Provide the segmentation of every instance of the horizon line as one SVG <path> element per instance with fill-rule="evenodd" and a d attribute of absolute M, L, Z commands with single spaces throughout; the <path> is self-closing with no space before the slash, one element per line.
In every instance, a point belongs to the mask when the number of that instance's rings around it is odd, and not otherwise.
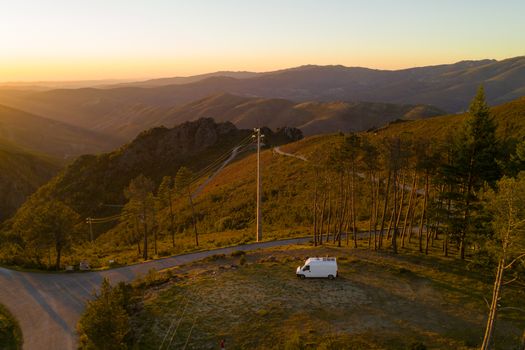
<path fill-rule="evenodd" d="M 404 70 L 458 64 L 464 62 L 474 62 L 487 61 L 498 62 L 525 57 L 525 55 L 520 55 L 499 59 L 491 58 L 469 59 L 456 60 L 452 62 L 423 65 L 410 66 L 394 69 L 357 65 L 331 64 L 319 64 L 311 63 L 270 70 L 263 70 L 259 71 L 253 70 L 247 70 L 223 69 L 207 71 L 199 73 L 186 75 L 167 74 L 163 75 L 146 77 L 138 77 L 118 78 L 112 77 L 104 78 L 82 79 L 60 80 L 20 80 L 0 81 L 1 86 L 17 85 L 40 84 L 53 84 L 96 83 L 107 84 L 112 82 L 117 83 L 121 83 L 144 82 L 152 80 L 180 78 L 187 78 L 218 73 L 247 73 L 262 74 L 275 73 L 290 70 L 309 67 L 332 67 L 355 68 L 383 71 L 400 71 Z"/>

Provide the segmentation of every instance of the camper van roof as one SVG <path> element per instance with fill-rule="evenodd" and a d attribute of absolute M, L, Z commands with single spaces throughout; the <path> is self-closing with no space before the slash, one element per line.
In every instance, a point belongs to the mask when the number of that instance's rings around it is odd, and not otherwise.
<path fill-rule="evenodd" d="M 336 258 L 334 257 L 311 257 L 307 259 L 305 263 L 307 264 L 313 262 L 331 262 L 335 263 L 336 262 Z"/>

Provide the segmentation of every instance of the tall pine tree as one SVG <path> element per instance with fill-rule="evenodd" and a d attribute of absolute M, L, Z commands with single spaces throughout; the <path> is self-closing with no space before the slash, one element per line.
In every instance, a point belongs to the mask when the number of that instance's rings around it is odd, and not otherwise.
<path fill-rule="evenodd" d="M 479 221 L 483 216 L 475 214 L 481 209 L 478 197 L 479 191 L 486 185 L 493 187 L 501 175 L 497 160 L 498 153 L 498 142 L 496 136 L 496 125 L 490 113 L 490 108 L 486 105 L 484 90 L 482 85 L 470 105 L 469 116 L 464 128 L 455 139 L 450 162 L 442 168 L 443 177 L 449 188 L 445 195 L 452 203 L 448 219 L 449 230 L 454 233 L 459 245 L 461 258 L 464 259 L 466 246 L 470 243 L 471 239 L 476 236 L 484 225 Z"/>

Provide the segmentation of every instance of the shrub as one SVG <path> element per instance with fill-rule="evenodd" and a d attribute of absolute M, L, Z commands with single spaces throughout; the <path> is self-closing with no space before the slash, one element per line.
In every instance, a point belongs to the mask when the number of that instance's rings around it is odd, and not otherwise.
<path fill-rule="evenodd" d="M 246 264 L 246 260 L 247 261 L 245 256 L 243 256 L 245 255 L 241 256 L 239 263 L 241 265 L 242 265 Z"/>
<path fill-rule="evenodd" d="M 426 350 L 427 348 L 424 344 L 420 342 L 415 342 L 417 343 L 412 343 L 410 347 L 410 350 Z"/>
<path fill-rule="evenodd" d="M 22 348 L 22 335 L 19 327 L 16 321 L 10 313 L 0 304 L 0 345 L 2 349 L 9 350 L 17 350 Z"/>
<path fill-rule="evenodd" d="M 246 252 L 241 250 L 237 250 L 231 253 L 232 258 L 233 257 L 237 257 L 241 256 L 246 255 Z"/>
<path fill-rule="evenodd" d="M 131 294 L 129 285 L 121 283 L 114 287 L 111 286 L 108 279 L 104 279 L 102 283 L 100 293 L 95 295 L 95 299 L 88 302 L 87 307 L 77 325 L 81 349 L 103 349 L 108 350 L 127 349 L 130 344 L 131 336 L 130 316 L 129 311 Z"/>
<path fill-rule="evenodd" d="M 222 232 L 228 230 L 234 229 L 235 227 L 233 218 L 229 216 L 227 216 L 220 219 L 215 223 L 215 227 L 217 232 Z"/>
<path fill-rule="evenodd" d="M 284 350 L 301 350 L 305 349 L 305 345 L 299 333 L 293 333 L 285 342 L 284 346 Z"/>

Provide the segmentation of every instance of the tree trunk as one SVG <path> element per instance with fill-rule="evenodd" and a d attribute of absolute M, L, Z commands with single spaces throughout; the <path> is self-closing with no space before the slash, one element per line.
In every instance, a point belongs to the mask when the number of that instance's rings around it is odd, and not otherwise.
<path fill-rule="evenodd" d="M 448 257 L 448 253 L 449 237 L 449 230 L 447 227 L 445 232 L 444 249 L 444 253 L 445 257 Z M 447 212 L 448 220 L 450 216 L 451 204 L 451 200 L 449 197 L 447 205 Z M 449 191 L 452 192 L 452 184 Z"/>
<path fill-rule="evenodd" d="M 368 245 L 368 249 L 371 249 L 372 227 L 372 225 L 374 218 L 374 213 L 375 201 L 374 194 L 375 196 L 374 179 L 373 173 L 374 172 L 370 171 L 370 178 L 369 176 L 370 184 L 370 199 L 371 197 L 370 206 L 370 211 L 369 226 Z"/>
<path fill-rule="evenodd" d="M 373 229 L 374 231 L 374 250 L 378 250 L 377 233 L 378 218 L 379 212 L 380 202 L 379 198 L 381 186 L 382 180 L 381 182 L 380 176 L 380 172 L 378 177 L 374 179 L 376 182 L 375 198 L 374 219 Z"/>
<path fill-rule="evenodd" d="M 492 300 L 486 326 L 483 342 L 480 350 L 489 350 L 492 340 L 492 336 L 494 327 L 494 323 L 496 318 L 498 303 L 499 296 L 502 283 L 503 274 L 505 267 L 505 261 L 502 257 L 499 262 L 497 270 L 496 278 L 494 283 L 493 290 Z"/>
<path fill-rule="evenodd" d="M 470 225 L 470 195 L 472 191 L 472 178 L 473 176 L 472 171 L 474 160 L 472 156 L 471 157 L 469 167 L 468 179 L 467 182 L 467 189 L 465 195 L 465 210 L 463 220 L 464 218 L 464 225 L 461 233 L 460 240 L 460 257 L 463 261 L 465 258 L 466 235 Z"/>
<path fill-rule="evenodd" d="M 340 182 L 341 196 L 341 214 L 339 219 L 338 228 L 338 247 L 341 247 L 342 234 L 344 221 L 345 221 L 345 217 L 347 201 L 347 191 L 345 191 L 344 182 L 344 176 L 342 172 L 340 179 L 341 183 Z"/>
<path fill-rule="evenodd" d="M 401 197 L 399 201 L 398 210 L 397 209 L 398 214 L 395 226 L 397 228 L 399 228 L 399 226 L 403 210 L 404 206 L 406 186 L 406 177 L 407 177 L 405 173 L 403 173 L 401 188 L 400 187 L 401 193 Z"/>
<path fill-rule="evenodd" d="M 389 240 L 390 240 L 391 236 L 391 234 L 390 236 L 393 226 L 393 225 L 395 214 L 395 209 L 393 206 L 390 217 L 387 231 L 387 235 L 386 239 Z M 395 195 L 395 189 L 394 192 L 394 200 L 396 196 Z"/>
<path fill-rule="evenodd" d="M 330 239 L 332 212 L 332 201 L 330 188 L 330 184 L 328 184 L 328 200 L 329 206 L 328 213 L 327 230 L 326 237 L 326 241 L 328 244 Z"/>
<path fill-rule="evenodd" d="M 424 220 L 426 216 L 427 204 L 428 200 L 429 184 L 429 176 L 428 171 L 426 171 L 425 176 L 425 189 L 424 200 L 421 217 L 420 220 L 420 225 L 418 235 L 419 233 L 419 251 L 423 253 L 422 244 L 422 239 Z"/>
<path fill-rule="evenodd" d="M 61 261 L 61 257 L 62 247 L 60 244 L 56 244 L 55 246 L 56 252 L 56 263 L 55 268 L 56 270 L 60 270 Z"/>
<path fill-rule="evenodd" d="M 317 246 L 317 228 L 318 224 L 317 219 L 317 206 L 318 186 L 318 173 L 316 169 L 315 184 L 314 194 L 313 213 L 313 236 L 314 246 Z M 322 217 L 321 220 L 322 222 Z"/>
<path fill-rule="evenodd" d="M 325 218 L 326 206 L 327 198 L 326 193 L 323 193 L 323 202 L 321 216 L 321 225 L 319 233 L 319 244 L 322 245 L 323 243 L 323 236 L 325 224 L 324 225 Z"/>
<path fill-rule="evenodd" d="M 388 200 L 390 188 L 391 174 L 389 170 L 387 177 L 388 175 L 385 191 L 385 196 L 383 212 L 382 216 L 381 225 L 379 236 L 379 240 L 378 249 L 382 249 L 383 236 L 385 223 L 386 215 L 388 204 Z"/>
<path fill-rule="evenodd" d="M 147 223 L 145 217 L 144 218 L 143 226 L 144 228 L 144 234 L 143 253 L 143 258 L 144 260 L 148 260 L 148 234 Z"/>
<path fill-rule="evenodd" d="M 195 210 L 193 202 L 191 196 L 191 194 L 188 187 L 188 196 L 192 212 L 192 219 L 195 237 L 195 242 L 197 247 L 199 246 L 198 233 L 197 228 L 197 224 L 195 214 Z"/>
<path fill-rule="evenodd" d="M 409 223 L 408 228 L 408 242 L 411 243 L 411 239 L 414 232 L 414 220 L 416 216 L 416 210 L 418 199 L 417 195 L 416 194 L 415 201 L 416 203 L 413 205 L 413 209 L 410 215 Z"/>
<path fill-rule="evenodd" d="M 397 254 L 397 220 L 399 217 L 399 215 L 397 215 L 397 203 L 398 187 L 399 187 L 397 178 L 398 180 L 397 168 L 394 172 L 394 195 L 393 202 L 394 206 L 393 210 L 392 219 L 394 222 L 391 245 L 393 250 L 393 254 Z M 389 230 L 390 232 L 390 227 Z"/>
<path fill-rule="evenodd" d="M 142 255 L 141 254 L 140 241 L 140 230 L 138 218 L 139 217 L 135 216 L 135 236 L 134 240 L 136 240 L 138 251 L 138 256 Z"/>
<path fill-rule="evenodd" d="M 172 240 L 172 246 L 175 247 L 175 236 L 174 225 L 174 221 L 173 204 L 172 203 L 171 190 L 168 195 L 169 204 L 170 214 L 170 232 Z"/>
<path fill-rule="evenodd" d="M 351 190 L 351 200 L 352 222 L 352 228 L 354 243 L 354 248 L 357 248 L 357 235 L 356 220 L 355 199 L 355 161 L 353 161 L 352 164 L 352 169 Z M 347 232 L 347 236 L 348 238 L 348 234 Z"/>
<path fill-rule="evenodd" d="M 416 191 L 415 189 L 417 181 L 417 172 L 415 169 L 414 173 L 412 185 L 410 194 L 409 201 L 404 220 L 402 235 L 401 239 L 402 237 L 401 247 L 404 248 L 405 244 L 405 240 L 408 222 L 408 220 L 410 216 L 411 211 L 413 210 L 412 205 L 413 207 L 413 198 Z"/>

